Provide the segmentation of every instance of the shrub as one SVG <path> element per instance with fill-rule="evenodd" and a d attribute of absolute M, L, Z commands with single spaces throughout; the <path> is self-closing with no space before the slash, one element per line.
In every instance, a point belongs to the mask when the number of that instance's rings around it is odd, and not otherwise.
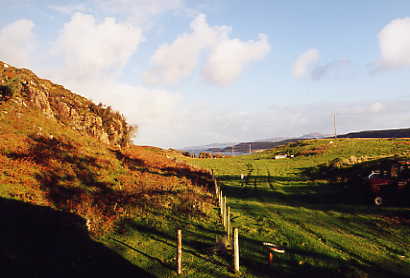
<path fill-rule="evenodd" d="M 138 126 L 136 125 L 128 125 L 126 129 L 126 133 L 122 137 L 120 145 L 123 146 L 127 146 L 131 144 L 132 143 L 132 139 L 135 137 L 138 130 Z"/>
<path fill-rule="evenodd" d="M 12 98 L 13 96 L 13 90 L 8 86 L 1 85 L 0 88 L 0 100 L 4 100 L 6 101 Z"/>

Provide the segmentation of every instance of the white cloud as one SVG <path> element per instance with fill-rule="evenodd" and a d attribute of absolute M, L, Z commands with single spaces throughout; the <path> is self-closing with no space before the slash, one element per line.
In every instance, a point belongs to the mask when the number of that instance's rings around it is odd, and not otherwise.
<path fill-rule="evenodd" d="M 145 82 L 155 84 L 159 83 L 173 84 L 190 75 L 198 64 L 199 56 L 202 50 L 210 47 L 223 37 L 226 36 L 230 29 L 226 26 L 216 27 L 210 27 L 206 20 L 206 16 L 201 14 L 194 19 L 190 24 L 191 32 L 180 35 L 175 41 L 170 44 L 164 44 L 157 49 L 151 59 L 153 66 L 149 71 L 145 73 Z"/>
<path fill-rule="evenodd" d="M 0 31 L 0 59 L 15 66 L 20 67 L 29 67 L 31 61 L 30 57 L 33 45 L 34 36 L 32 31 L 34 24 L 31 20 L 21 19 L 3 27 Z"/>
<path fill-rule="evenodd" d="M 204 77 L 210 81 L 220 85 L 225 85 L 237 78 L 247 64 L 253 61 L 260 60 L 266 55 L 270 48 L 266 35 L 261 34 L 258 41 L 250 41 L 244 42 L 238 39 L 230 39 L 229 35 L 231 28 L 227 26 L 209 26 L 206 20 L 206 15 L 200 14 L 191 22 L 191 32 L 180 35 L 174 42 L 160 46 L 155 52 L 151 59 L 152 67 L 149 71 L 145 73 L 145 81 L 148 83 L 157 84 L 161 83 L 168 84 L 176 83 L 192 74 L 198 64 L 201 53 L 207 49 L 212 51 L 203 70 Z"/>
<path fill-rule="evenodd" d="M 243 70 L 249 63 L 263 59 L 271 49 L 266 35 L 260 34 L 257 41 L 242 41 L 238 39 L 226 39 L 221 41 L 213 48 L 211 53 L 203 70 L 203 74 L 206 79 L 220 85 L 227 85 L 233 82 L 240 75 Z"/>
<path fill-rule="evenodd" d="M 319 60 L 320 56 L 319 51 L 316 49 L 310 49 L 298 56 L 293 66 L 293 72 L 292 70 L 293 75 L 295 78 L 299 78 L 310 77 L 312 70 Z"/>
<path fill-rule="evenodd" d="M 54 45 L 53 54 L 63 56 L 64 62 L 65 72 L 75 78 L 87 78 L 91 75 L 98 74 L 103 71 L 113 71 L 124 66 L 135 51 L 142 40 L 142 31 L 139 29 L 130 25 L 118 23 L 114 18 L 105 18 L 101 23 L 97 23 L 93 16 L 80 13 L 74 14 L 69 22 L 65 24 L 63 29 Z"/>
<path fill-rule="evenodd" d="M 381 66 L 385 68 L 394 68 L 406 66 L 410 66 L 410 18 L 400 18 L 392 21 L 383 28 L 378 34 L 380 51 L 381 53 Z"/>

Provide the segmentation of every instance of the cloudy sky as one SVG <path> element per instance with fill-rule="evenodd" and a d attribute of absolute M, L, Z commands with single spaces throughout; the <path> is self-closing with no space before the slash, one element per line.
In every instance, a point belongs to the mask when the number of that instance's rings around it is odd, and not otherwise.
<path fill-rule="evenodd" d="M 179 147 L 221 142 L 236 142 L 280 136 L 297 136 L 312 132 L 331 133 L 331 114 L 336 113 L 338 133 L 361 130 L 410 127 L 410 0 L 394 0 L 299 1 L 259 0 L 250 1 L 226 0 L 27 0 L 0 0 L 2 15 L 0 19 L 0 60 L 15 66 L 30 68 L 41 77 L 48 78 L 92 100 L 110 105 L 125 114 L 129 122 L 139 126 L 139 133 L 135 139 L 137 144 L 165 147 Z"/>

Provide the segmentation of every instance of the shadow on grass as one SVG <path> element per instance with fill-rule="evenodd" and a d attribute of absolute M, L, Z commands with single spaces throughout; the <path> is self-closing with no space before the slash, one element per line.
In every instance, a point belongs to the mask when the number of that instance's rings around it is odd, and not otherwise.
<path fill-rule="evenodd" d="M 159 228 L 154 225 L 147 223 L 129 219 L 123 224 L 127 227 L 123 229 L 132 232 L 136 231 L 141 234 L 145 238 L 149 238 L 151 243 L 155 245 L 149 247 L 149 249 L 158 248 L 158 250 L 163 250 L 165 244 L 168 251 L 160 255 L 162 259 L 155 256 L 157 255 L 148 254 L 148 252 L 132 246 L 126 246 L 132 250 L 143 255 L 152 260 L 158 263 L 157 267 L 163 266 L 166 272 L 170 270 L 175 270 L 175 263 L 168 263 L 174 260 L 172 249 L 176 251 L 176 231 L 177 227 L 182 227 L 183 245 L 183 265 L 187 268 L 192 268 L 197 269 L 193 272 L 199 272 L 205 275 L 205 277 L 226 277 L 226 272 L 229 267 L 230 257 L 226 257 L 225 254 L 220 254 L 215 247 L 215 236 L 220 236 L 220 231 L 215 231 L 208 229 L 206 234 L 199 232 L 198 227 L 202 227 L 200 224 L 190 223 L 189 227 L 185 225 L 184 218 L 170 216 L 176 227 L 163 229 Z M 192 261 L 186 254 L 196 257 L 197 261 Z M 125 246 L 119 239 L 112 239 L 119 244 Z M 169 258 L 164 258 L 168 254 Z"/>
<path fill-rule="evenodd" d="M 286 252 L 283 254 L 274 253 L 272 264 L 269 264 L 267 259 L 268 251 L 262 246 L 260 241 L 244 236 L 240 236 L 239 240 L 241 245 L 241 265 L 249 272 L 258 277 L 312 277 L 325 278 L 329 277 L 342 278 L 356 278 L 379 277 L 404 278 L 409 276 L 398 274 L 382 268 L 375 264 L 363 265 L 351 260 L 346 261 L 323 254 L 298 248 L 285 248 Z M 310 259 L 319 260 L 323 266 L 314 266 L 304 261 Z"/>
<path fill-rule="evenodd" d="M 337 184 L 324 184 L 306 183 L 304 179 L 300 178 L 275 177 L 269 177 L 271 178 L 269 189 L 265 186 L 260 186 L 260 182 L 267 182 L 268 176 L 254 176 L 251 178 L 258 181 L 259 185 L 255 187 L 253 184 L 240 186 L 222 186 L 223 190 L 228 196 L 236 198 L 252 198 L 267 202 L 283 202 L 295 205 L 320 204 L 330 204 L 341 203 L 352 204 L 359 203 L 360 199 L 356 198 L 360 196 L 350 196 L 349 198 L 345 198 L 348 193 L 343 185 Z M 225 176 L 220 180 L 227 183 L 230 182 L 234 182 L 240 185 L 240 178 L 233 176 Z M 291 183 L 293 186 L 278 186 L 277 181 Z M 264 198 L 261 200 L 261 195 Z"/>
<path fill-rule="evenodd" d="M 136 248 L 129 245 L 128 244 L 121 241 L 117 239 L 110 237 L 110 239 L 138 253 L 152 260 L 157 262 L 163 266 L 171 270 L 173 270 L 175 269 L 171 266 L 163 262 L 159 259 L 155 257 L 149 255 L 137 249 Z"/>
<path fill-rule="evenodd" d="M 194 184 L 200 186 L 207 187 L 208 189 L 212 188 L 213 183 L 212 182 L 212 176 L 208 172 L 204 172 L 200 170 L 193 170 L 188 167 L 165 167 L 160 170 L 162 170 L 167 172 L 166 176 L 171 176 L 184 177 L 190 180 L 192 184 Z"/>
<path fill-rule="evenodd" d="M 184 245 L 184 251 L 206 261 L 216 263 L 210 260 L 207 256 L 203 256 L 209 252 L 214 248 L 214 239 L 192 231 L 188 229 L 183 229 Z M 154 227 L 144 224 L 142 224 L 132 220 L 128 220 L 126 225 L 130 228 L 144 234 L 149 237 L 153 239 L 169 246 L 176 249 L 176 234 L 171 234 L 168 232 L 161 231 Z M 216 234 L 220 234 L 217 232 L 208 230 L 208 232 L 213 232 Z"/>
<path fill-rule="evenodd" d="M 56 211 L 48 207 L 37 206 L 13 200 L 0 198 L 0 217 L 2 225 L 0 231 L 0 259 L 3 273 L 10 273 L 10 277 L 106 277 L 107 273 L 115 273 L 120 277 L 154 277 L 148 273 L 137 267 L 103 245 L 91 239 L 87 232 L 84 219 L 73 214 Z"/>
<path fill-rule="evenodd" d="M 146 167 L 145 162 L 141 159 L 134 158 L 130 158 L 129 156 L 124 155 L 121 151 L 117 150 L 110 150 L 122 164 L 132 170 L 138 170 L 142 168 Z"/>
<path fill-rule="evenodd" d="M 240 199 L 253 199 L 263 203 L 277 203 L 297 207 L 305 207 L 311 209 L 327 211 L 328 210 L 351 213 L 362 213 L 386 216 L 399 216 L 408 214 L 408 210 L 409 206 L 408 202 L 391 201 L 391 203 L 383 207 L 377 207 L 373 205 L 369 192 L 363 184 L 351 184 L 333 182 L 325 183 L 317 183 L 302 177 L 279 177 L 267 175 L 268 176 L 252 176 L 251 178 L 258 181 L 256 188 L 253 183 L 241 186 L 241 181 L 240 176 L 231 175 L 218 178 L 221 182 L 222 190 L 228 197 Z M 286 183 L 286 186 L 279 185 L 280 181 Z"/>

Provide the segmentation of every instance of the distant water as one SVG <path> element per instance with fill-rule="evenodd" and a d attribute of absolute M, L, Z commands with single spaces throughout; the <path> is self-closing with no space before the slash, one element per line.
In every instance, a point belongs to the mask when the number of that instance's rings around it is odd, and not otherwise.
<path fill-rule="evenodd" d="M 216 152 L 200 150 L 183 150 L 188 152 L 193 153 L 197 156 L 200 154 L 198 153 L 205 152 L 215 154 L 219 154 L 227 156 L 233 156 L 246 155 L 250 153 L 240 152 Z"/>

